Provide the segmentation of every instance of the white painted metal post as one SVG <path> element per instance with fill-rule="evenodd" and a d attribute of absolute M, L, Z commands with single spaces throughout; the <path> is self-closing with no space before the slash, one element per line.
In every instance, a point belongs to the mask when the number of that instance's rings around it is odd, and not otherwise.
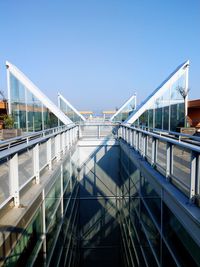
<path fill-rule="evenodd" d="M 79 124 L 78 129 L 78 138 L 80 139 L 82 137 L 81 126 Z"/>
<path fill-rule="evenodd" d="M 39 184 L 40 180 L 39 164 L 39 144 L 36 144 L 33 149 L 33 158 L 34 174 L 36 182 L 36 184 Z"/>
<path fill-rule="evenodd" d="M 10 195 L 14 197 L 14 204 L 17 208 L 18 207 L 20 203 L 19 196 L 19 179 L 18 162 L 18 154 L 13 155 L 9 161 L 9 185 Z"/>
<path fill-rule="evenodd" d="M 67 147 L 68 151 L 70 147 L 70 142 L 69 137 L 70 139 L 69 134 L 69 130 L 67 130 L 66 135 Z"/>
<path fill-rule="evenodd" d="M 136 139 L 135 142 L 136 140 L 135 150 L 138 151 L 139 147 L 139 132 L 136 131 L 136 136 L 135 134 Z"/>
<path fill-rule="evenodd" d="M 191 172 L 190 171 L 191 175 L 190 180 L 191 178 L 190 185 L 190 200 L 193 201 L 194 201 L 195 192 L 196 176 L 196 163 L 197 165 L 196 153 L 193 151 L 191 151 L 191 166 L 190 164 Z"/>
<path fill-rule="evenodd" d="M 147 147 L 147 135 L 143 134 L 142 137 L 143 135 L 143 146 L 142 153 L 144 154 L 142 154 L 144 158 L 146 157 Z"/>
<path fill-rule="evenodd" d="M 183 126 L 186 127 L 187 127 L 187 122 L 188 110 L 188 100 L 189 84 L 189 62 L 188 65 L 186 67 L 185 83 L 185 91 L 187 94 L 185 100 L 184 98 L 185 104 L 184 102 L 185 108 L 185 120 L 184 124 L 186 124 L 186 125 Z"/>
<path fill-rule="evenodd" d="M 71 147 L 72 143 L 72 136 L 71 129 L 69 129 L 69 149 Z"/>
<path fill-rule="evenodd" d="M 173 157 L 172 152 L 172 145 L 169 143 L 167 143 L 167 148 L 166 146 L 167 151 L 165 152 L 167 152 L 166 155 L 166 179 L 168 180 L 170 179 L 171 171 L 171 165 L 172 161 L 171 157 Z"/>
<path fill-rule="evenodd" d="M 196 194 L 199 195 L 200 195 L 200 155 L 197 155 L 197 164 L 196 173 L 197 171 L 196 175 L 197 179 L 196 184 Z"/>
<path fill-rule="evenodd" d="M 131 129 L 127 128 L 127 143 L 130 144 L 130 130 Z"/>
<path fill-rule="evenodd" d="M 134 130 L 133 135 L 133 145 L 134 149 L 136 149 L 136 145 L 137 141 L 136 143 L 137 138 L 137 134 L 136 130 Z"/>
<path fill-rule="evenodd" d="M 63 164 L 61 164 L 61 172 L 60 176 L 61 180 L 60 178 L 61 186 L 61 197 L 60 195 L 61 199 L 61 217 L 63 217 L 64 211 L 63 195 Z"/>
<path fill-rule="evenodd" d="M 47 142 L 47 163 L 50 171 L 52 168 L 52 155 L 51 142 L 51 138 L 49 138 Z"/>
<path fill-rule="evenodd" d="M 60 134 L 57 134 L 55 138 L 55 152 L 56 160 L 59 161 L 61 157 L 61 145 L 60 138 L 61 140 L 60 136 L 61 138 Z"/>
<path fill-rule="evenodd" d="M 126 126 L 125 131 L 125 140 L 128 144 L 128 128 Z"/>
<path fill-rule="evenodd" d="M 62 141 L 62 151 L 64 155 L 66 151 L 66 142 L 65 133 L 64 131 L 61 135 Z"/>
<path fill-rule="evenodd" d="M 125 139 L 125 127 L 122 126 L 122 139 L 126 140 Z"/>
<path fill-rule="evenodd" d="M 120 125 L 118 132 L 119 130 L 119 136 L 117 136 L 122 138 L 122 127 Z"/>
<path fill-rule="evenodd" d="M 100 129 L 100 125 L 98 125 L 98 140 L 100 137 L 100 133 L 101 135 Z"/>
<path fill-rule="evenodd" d="M 156 162 L 156 140 L 153 136 L 152 141 L 152 150 L 151 159 L 151 163 L 153 166 Z"/>
<path fill-rule="evenodd" d="M 76 127 L 74 127 L 73 130 L 73 145 L 76 141 Z"/>
<path fill-rule="evenodd" d="M 78 126 L 76 126 L 75 129 L 75 143 L 77 141 L 78 133 Z"/>

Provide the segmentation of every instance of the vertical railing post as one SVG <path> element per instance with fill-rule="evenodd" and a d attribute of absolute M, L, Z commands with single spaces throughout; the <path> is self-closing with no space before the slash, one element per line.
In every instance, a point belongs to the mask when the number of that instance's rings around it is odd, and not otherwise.
<path fill-rule="evenodd" d="M 100 125 L 98 125 L 98 140 L 100 137 L 100 133 L 101 135 L 100 129 Z"/>
<path fill-rule="evenodd" d="M 66 150 L 66 142 L 65 133 L 64 131 L 61 135 L 62 141 L 62 148 L 63 156 L 65 154 Z"/>
<path fill-rule="evenodd" d="M 135 150 L 138 151 L 139 147 L 139 132 L 136 131 L 135 136 Z"/>
<path fill-rule="evenodd" d="M 72 133 L 72 144 L 74 144 L 75 140 L 75 127 L 74 127 L 71 129 Z"/>
<path fill-rule="evenodd" d="M 55 152 L 56 160 L 59 161 L 61 157 L 61 147 L 60 138 L 60 134 L 57 134 L 55 138 Z"/>
<path fill-rule="evenodd" d="M 142 151 L 144 159 L 145 158 L 147 153 L 147 135 L 145 134 L 143 134 L 143 150 Z"/>
<path fill-rule="evenodd" d="M 196 178 L 197 160 L 196 153 L 193 151 L 191 151 L 191 161 L 190 170 L 191 168 L 190 173 L 190 201 L 194 202 L 194 198 L 196 191 L 195 193 L 196 189 L 195 191 Z"/>
<path fill-rule="evenodd" d="M 69 130 L 67 130 L 66 133 L 66 141 L 67 149 L 69 150 L 70 145 L 69 142 L 70 142 L 69 137 Z"/>
<path fill-rule="evenodd" d="M 60 176 L 60 181 L 61 185 L 60 183 L 61 187 L 61 197 L 60 195 L 61 199 L 61 216 L 63 219 L 64 210 L 63 195 L 63 164 L 61 164 L 60 171 L 61 171 Z"/>
<path fill-rule="evenodd" d="M 128 129 L 128 141 L 127 139 L 129 146 L 130 144 L 130 133 L 131 129 L 130 128 L 126 128 Z"/>
<path fill-rule="evenodd" d="M 152 150 L 151 161 L 151 165 L 155 165 L 156 161 L 156 153 L 157 153 L 156 149 L 156 145 L 157 141 L 156 143 L 156 138 L 152 137 Z"/>
<path fill-rule="evenodd" d="M 9 163 L 9 187 L 10 195 L 14 197 L 14 204 L 17 208 L 20 204 L 19 195 L 19 178 L 18 161 L 18 154 L 16 154 L 10 158 Z"/>
<path fill-rule="evenodd" d="M 199 195 L 200 195 L 200 157 L 198 153 L 197 157 L 197 161 L 196 165 L 197 163 L 196 170 L 196 178 L 197 176 L 196 185 L 196 194 Z"/>
<path fill-rule="evenodd" d="M 35 181 L 36 179 L 36 184 L 39 184 L 40 182 L 40 177 L 39 162 L 39 144 L 36 144 L 33 149 L 33 159 L 34 173 Z"/>
<path fill-rule="evenodd" d="M 133 144 L 133 131 L 134 130 L 130 129 L 130 145 L 132 148 Z"/>
<path fill-rule="evenodd" d="M 128 144 L 128 129 L 129 128 L 125 127 L 125 139 Z"/>
<path fill-rule="evenodd" d="M 72 145 L 72 129 L 69 129 L 69 147 L 73 146 Z"/>
<path fill-rule="evenodd" d="M 82 136 L 81 127 L 81 125 L 78 125 L 78 138 L 79 140 Z"/>
<path fill-rule="evenodd" d="M 122 137 L 122 131 L 123 129 L 121 125 L 119 128 L 119 137 L 123 138 Z"/>
<path fill-rule="evenodd" d="M 166 150 L 166 179 L 169 181 L 171 173 L 172 173 L 173 159 L 172 148 L 173 150 L 173 145 L 168 142 L 167 141 Z"/>
<path fill-rule="evenodd" d="M 46 150 L 47 154 L 47 163 L 50 171 L 52 168 L 52 154 L 51 143 L 51 139 L 50 137 L 47 141 L 47 152 Z"/>
<path fill-rule="evenodd" d="M 135 150 L 136 148 L 136 130 L 134 130 L 133 135 L 133 146 Z"/>

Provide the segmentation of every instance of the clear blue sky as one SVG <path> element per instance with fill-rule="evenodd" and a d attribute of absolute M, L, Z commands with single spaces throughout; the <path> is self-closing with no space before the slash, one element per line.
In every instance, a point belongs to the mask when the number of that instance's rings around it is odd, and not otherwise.
<path fill-rule="evenodd" d="M 0 0 L 0 88 L 6 90 L 6 82 L 5 61 L 8 60 L 20 69 L 46 94 L 55 102 L 59 90 L 76 108 L 84 110 L 94 110 L 111 109 L 118 107 L 136 91 L 140 102 L 154 89 L 181 63 L 189 58 L 191 64 L 190 71 L 190 98 L 200 98 L 200 87 L 199 83 L 200 69 L 200 0 L 100 0 L 4 0 Z"/>

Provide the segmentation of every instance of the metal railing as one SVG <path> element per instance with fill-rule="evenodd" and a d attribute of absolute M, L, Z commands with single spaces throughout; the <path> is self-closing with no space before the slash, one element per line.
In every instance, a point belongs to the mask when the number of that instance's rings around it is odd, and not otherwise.
<path fill-rule="evenodd" d="M 54 160 L 59 161 L 63 153 L 63 156 L 69 148 L 78 140 L 78 126 L 74 125 L 69 126 L 63 126 L 14 138 L 0 142 L 0 208 L 7 204 L 10 200 L 14 199 L 14 206 L 20 206 L 20 191 L 34 180 L 36 184 L 40 184 L 41 173 L 47 166 L 51 171 Z"/>
<path fill-rule="evenodd" d="M 118 124 L 108 123 L 100 123 L 96 122 L 98 123 L 90 123 L 80 124 L 79 127 L 79 137 L 80 139 L 89 138 L 99 138 L 97 139 L 106 138 L 115 138 L 117 137 L 118 129 Z"/>
<path fill-rule="evenodd" d="M 150 163 L 152 167 L 159 171 L 169 181 L 173 184 L 187 196 L 192 201 L 199 197 L 200 189 L 200 147 L 197 145 L 191 143 L 187 143 L 179 137 L 178 140 L 168 137 L 160 135 L 156 133 L 143 130 L 138 128 L 121 125 L 119 129 L 118 136 L 125 140 L 128 144 L 141 154 L 141 156 L 145 159 Z M 179 135 L 177 136 L 184 137 L 189 135 L 175 133 Z M 195 138 L 195 142 L 199 139 Z"/>

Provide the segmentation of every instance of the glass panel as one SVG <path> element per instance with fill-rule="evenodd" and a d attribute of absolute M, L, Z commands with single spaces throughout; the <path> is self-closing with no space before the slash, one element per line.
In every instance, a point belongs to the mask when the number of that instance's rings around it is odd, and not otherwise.
<path fill-rule="evenodd" d="M 113 121 L 118 121 L 122 122 L 126 120 L 135 109 L 136 97 L 136 96 L 132 98 L 126 102 L 124 107 L 119 113 L 114 116 Z"/>
<path fill-rule="evenodd" d="M 44 129 L 46 129 L 53 128 L 58 126 L 58 118 L 47 108 L 43 106 L 43 111 L 44 125 Z"/>
<path fill-rule="evenodd" d="M 173 159 L 172 178 L 172 182 L 176 184 L 177 188 L 178 187 L 184 192 L 188 195 L 189 194 L 190 184 L 190 171 L 191 159 L 191 155 L 190 151 L 187 150 L 179 147 L 178 146 L 174 146 L 173 149 Z"/>
<path fill-rule="evenodd" d="M 70 158 L 68 158 L 63 165 L 63 186 L 64 190 L 69 181 L 70 177 Z"/>
<path fill-rule="evenodd" d="M 10 85 L 11 89 L 10 98 L 12 109 L 12 115 L 14 119 L 14 127 L 23 129 L 23 131 L 26 131 L 26 112 L 25 93 L 25 88 L 11 73 L 10 76 Z"/>
<path fill-rule="evenodd" d="M 41 217 L 41 209 L 39 209 L 39 210 L 32 221 L 26 229 L 14 228 L 13 226 L 13 235 L 15 230 L 16 231 L 15 235 L 22 233 L 21 237 L 17 242 L 11 254 L 6 261 L 4 266 L 8 267 L 15 266 L 23 266 L 26 262 L 29 267 L 31 262 L 32 264 L 32 259 L 35 255 L 36 252 L 42 241 L 41 236 L 42 232 Z"/>
<path fill-rule="evenodd" d="M 39 167 L 40 169 L 44 167 L 47 163 L 47 144 L 46 142 L 44 143 L 40 143 L 39 148 Z"/>
<path fill-rule="evenodd" d="M 153 138 L 151 136 L 147 136 L 147 160 L 150 162 L 152 158 L 152 146 Z"/>
<path fill-rule="evenodd" d="M 187 232 L 186 230 L 174 215 L 164 203 L 164 216 L 163 221 L 164 231 L 164 235 L 171 249 L 174 253 L 174 254 L 183 267 L 191 266 L 196 267 L 194 266 L 199 266 L 200 262 L 200 255 L 199 250 L 200 250 L 199 246 L 198 246 Z"/>
<path fill-rule="evenodd" d="M 179 127 L 184 127 L 185 115 L 185 108 L 184 101 L 185 97 L 184 95 L 184 91 L 186 87 L 186 71 L 182 76 L 178 77 L 175 82 L 170 82 L 163 84 L 163 86 L 153 92 L 147 99 L 144 103 L 148 103 L 147 101 L 152 100 L 149 102 L 149 106 L 145 112 L 137 118 L 133 123 L 133 125 L 147 126 L 150 128 L 156 128 L 160 129 L 165 130 L 177 131 Z M 163 90 L 163 94 L 158 98 L 154 100 L 154 95 L 159 91 Z M 139 121 L 139 124 L 136 122 Z"/>
<path fill-rule="evenodd" d="M 56 157 L 55 156 L 55 139 L 53 136 L 51 139 L 51 150 L 52 158 Z"/>
<path fill-rule="evenodd" d="M 161 241 L 160 235 L 157 229 L 149 215 L 147 210 L 145 206 L 141 200 L 141 219 L 143 223 L 143 228 L 144 226 L 147 237 L 151 244 L 153 248 L 155 253 L 156 253 L 158 261 L 159 261 L 160 257 L 160 247 L 161 249 L 160 243 L 160 239 Z"/>
<path fill-rule="evenodd" d="M 156 100 L 155 103 L 155 128 L 162 129 L 162 98 L 160 98 Z"/>
<path fill-rule="evenodd" d="M 153 128 L 153 112 L 154 112 L 153 108 L 152 108 L 148 110 L 149 120 L 149 128 Z"/>
<path fill-rule="evenodd" d="M 55 209 L 60 199 L 61 194 L 61 190 L 60 171 L 56 174 L 55 179 L 56 181 L 53 186 L 49 193 L 47 195 L 45 199 L 45 207 L 46 223 L 47 228 L 48 226 L 51 221 L 53 213 L 54 215 Z"/>
<path fill-rule="evenodd" d="M 162 246 L 162 267 L 177 267 L 177 265 L 174 260 L 167 247 L 163 241 Z"/>
<path fill-rule="evenodd" d="M 161 141 L 158 138 L 157 141 L 157 154 L 156 165 L 160 167 L 161 168 L 163 173 L 165 173 L 166 167 L 166 158 L 167 144 L 165 142 Z"/>
<path fill-rule="evenodd" d="M 8 159 L 4 160 L 1 159 L 0 162 L 0 204 L 9 197 L 9 162 L 6 160 Z"/>
<path fill-rule="evenodd" d="M 139 125 L 142 126 L 148 127 L 148 111 L 145 111 L 139 118 Z"/>
<path fill-rule="evenodd" d="M 80 122 L 84 120 L 68 105 L 63 99 L 59 98 L 60 104 L 60 108 L 68 117 L 69 118 L 74 122 Z"/>
<path fill-rule="evenodd" d="M 19 186 L 21 186 L 29 179 L 34 176 L 33 158 L 33 151 L 32 149 L 27 151 L 21 152 L 23 153 L 18 156 L 19 180 Z"/>
<path fill-rule="evenodd" d="M 48 262 L 49 253 L 50 255 L 52 251 L 52 247 L 55 242 L 55 238 L 57 234 L 59 227 L 61 223 L 61 209 L 60 204 L 59 206 L 53 217 L 51 217 L 51 219 L 48 231 L 46 237 L 47 253 L 47 260 Z"/>
<path fill-rule="evenodd" d="M 14 128 L 22 128 L 23 131 L 39 131 L 45 129 L 53 128 L 58 126 L 58 119 L 47 107 L 43 106 L 42 102 L 23 85 L 15 76 L 10 73 L 10 85 L 11 105 L 12 115 L 14 119 Z"/>
<path fill-rule="evenodd" d="M 146 178 L 142 177 L 141 188 L 141 193 L 145 202 L 149 208 L 154 218 L 158 224 L 159 225 L 161 225 L 161 201 L 160 197 L 153 188 Z"/>
<path fill-rule="evenodd" d="M 42 105 L 41 101 L 38 100 L 32 93 L 27 90 L 27 115 L 28 123 L 27 121 L 28 126 L 28 130 L 31 131 L 40 131 L 43 129 L 42 122 Z"/>

